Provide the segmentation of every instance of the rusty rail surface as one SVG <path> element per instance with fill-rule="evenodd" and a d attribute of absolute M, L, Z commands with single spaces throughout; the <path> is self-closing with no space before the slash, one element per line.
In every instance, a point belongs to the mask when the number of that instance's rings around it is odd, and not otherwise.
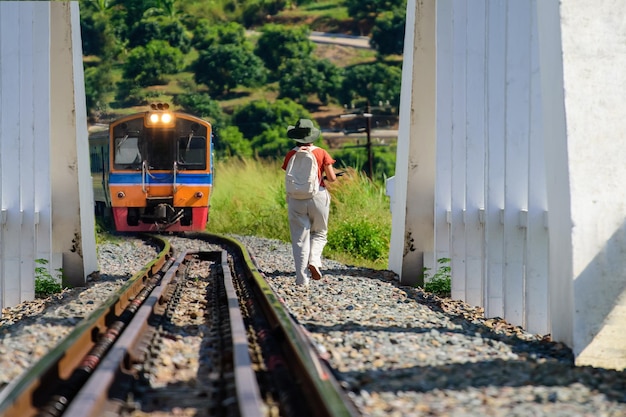
<path fill-rule="evenodd" d="M 307 417 L 350 417 L 359 415 L 354 405 L 335 379 L 330 366 L 320 355 L 301 325 L 296 322 L 273 292 L 243 245 L 230 237 L 204 233 L 184 233 L 185 238 L 200 240 L 226 248 L 220 251 L 200 252 L 183 252 L 175 257 L 169 242 L 161 240 L 162 249 L 157 258 L 129 280 L 121 289 L 75 328 L 67 337 L 17 380 L 5 388 L 0 395 L 0 415 L 4 417 L 79 417 L 121 414 L 137 376 L 133 366 L 146 360 L 146 334 L 159 333 L 155 329 L 165 313 L 179 280 L 174 275 L 192 257 L 203 257 L 219 267 L 223 282 L 226 328 L 230 342 L 226 355 L 232 363 L 231 381 L 222 385 L 234 387 L 235 393 L 224 394 L 237 403 L 229 408 L 228 413 L 245 417 L 268 416 L 268 409 L 274 408 L 271 415 Z"/>

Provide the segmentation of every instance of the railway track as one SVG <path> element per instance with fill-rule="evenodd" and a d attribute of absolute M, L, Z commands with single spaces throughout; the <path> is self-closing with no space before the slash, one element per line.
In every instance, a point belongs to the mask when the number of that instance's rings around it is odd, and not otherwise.
<path fill-rule="evenodd" d="M 231 239 L 214 235 L 195 233 L 184 237 L 204 241 L 210 250 L 176 252 L 167 241 L 157 237 L 148 237 L 159 242 L 161 250 L 156 258 L 148 264 L 70 333 L 60 344 L 0 393 L 0 414 L 7 417 L 108 416 L 192 415 L 199 416 L 348 416 L 359 415 L 302 329 L 284 308 L 259 273 L 242 245 Z"/>

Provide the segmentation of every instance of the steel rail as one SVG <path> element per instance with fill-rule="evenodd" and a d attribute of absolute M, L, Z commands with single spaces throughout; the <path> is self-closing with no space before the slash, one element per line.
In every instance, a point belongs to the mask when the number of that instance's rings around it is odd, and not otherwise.
<path fill-rule="evenodd" d="M 187 251 L 180 254 L 170 267 L 165 273 L 158 286 L 154 288 L 147 300 L 141 306 L 124 332 L 111 348 L 109 352 L 96 369 L 89 380 L 76 395 L 67 409 L 63 414 L 64 417 L 80 417 L 95 416 L 104 406 L 107 401 L 106 396 L 120 372 L 121 365 L 129 356 L 129 352 L 138 344 L 148 325 L 148 320 L 160 303 L 163 303 L 164 292 L 187 255 Z"/>
<path fill-rule="evenodd" d="M 80 366 L 85 372 L 98 361 L 97 355 L 102 352 L 94 352 L 102 336 L 110 337 L 107 331 L 135 301 L 150 279 L 159 273 L 172 254 L 170 243 L 156 236 L 143 236 L 158 244 L 161 249 L 157 257 L 131 278 L 114 294 L 75 327 L 73 331 L 49 352 L 17 379 L 10 383 L 0 394 L 0 414 L 4 417 L 29 417 L 37 415 L 39 408 L 44 406 L 50 397 L 63 381 L 67 381 Z M 57 399 L 62 403 L 66 400 L 62 398 Z"/>
<path fill-rule="evenodd" d="M 294 319 L 277 297 L 259 270 L 256 264 L 245 247 L 239 241 L 223 235 L 194 232 L 186 233 L 187 237 L 205 240 L 216 240 L 232 249 L 245 262 L 248 278 L 253 282 L 263 309 L 266 315 L 272 319 L 275 332 L 282 335 L 281 339 L 291 354 L 287 357 L 291 365 L 299 369 L 299 375 L 303 376 L 310 389 L 304 390 L 305 400 L 311 405 L 310 410 L 315 417 L 353 417 L 361 415 L 337 381 L 329 364 L 322 358 L 306 333 L 305 329 L 298 323 Z"/>
<path fill-rule="evenodd" d="M 247 333 L 241 313 L 238 297 L 232 281 L 233 277 L 228 264 L 227 253 L 223 250 L 221 261 L 225 289 L 226 291 L 231 327 L 236 389 L 241 417 L 262 417 L 266 415 L 261 397 L 257 380 L 252 368 L 252 364 L 248 348 L 249 344 L 247 337 Z"/>

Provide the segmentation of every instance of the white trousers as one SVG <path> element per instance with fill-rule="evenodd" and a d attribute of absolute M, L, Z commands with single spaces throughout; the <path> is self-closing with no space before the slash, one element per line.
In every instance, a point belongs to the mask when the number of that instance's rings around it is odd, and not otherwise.
<path fill-rule="evenodd" d="M 300 200 L 287 197 L 289 223 L 293 254 L 296 272 L 296 284 L 308 284 L 310 275 L 307 265 L 311 264 L 319 268 L 323 267 L 321 260 L 323 250 L 327 242 L 328 223 L 330 204 L 330 193 L 323 188 L 312 199 Z"/>

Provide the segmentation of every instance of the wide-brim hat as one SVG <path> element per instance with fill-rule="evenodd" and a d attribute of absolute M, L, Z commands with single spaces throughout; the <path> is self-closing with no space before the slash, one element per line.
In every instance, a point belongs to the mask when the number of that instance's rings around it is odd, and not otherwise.
<path fill-rule="evenodd" d="M 297 142 L 302 143 L 312 143 L 318 138 L 320 134 L 320 130 L 316 128 L 311 120 L 307 119 L 300 119 L 295 126 L 288 126 L 287 131 L 287 136 Z"/>

